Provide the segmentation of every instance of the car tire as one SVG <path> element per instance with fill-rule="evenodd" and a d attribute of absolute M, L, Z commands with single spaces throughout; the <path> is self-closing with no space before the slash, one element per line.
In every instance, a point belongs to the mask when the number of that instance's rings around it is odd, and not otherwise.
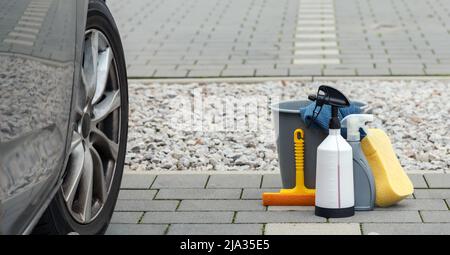
<path fill-rule="evenodd" d="M 81 223 L 75 219 L 67 206 L 62 187 L 59 190 L 36 226 L 33 231 L 33 234 L 67 234 L 73 232 L 83 235 L 102 234 L 106 231 L 112 216 L 119 192 L 123 171 L 126 148 L 128 121 L 128 90 L 126 68 L 123 50 L 119 34 L 113 18 L 104 1 L 98 0 L 90 0 L 88 8 L 86 30 L 94 29 L 102 32 L 106 38 L 113 53 L 116 73 L 117 83 L 120 89 L 120 109 L 118 109 L 120 116 L 119 120 L 120 124 L 118 139 L 118 152 L 115 161 L 115 170 L 112 172 L 108 191 L 107 195 L 94 219 L 87 223 Z"/>

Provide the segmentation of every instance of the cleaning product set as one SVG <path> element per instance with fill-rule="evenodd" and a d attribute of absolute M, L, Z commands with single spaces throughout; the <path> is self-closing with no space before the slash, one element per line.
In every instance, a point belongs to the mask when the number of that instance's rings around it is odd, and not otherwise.
<path fill-rule="evenodd" d="M 399 163 L 388 137 L 381 129 L 368 129 L 365 123 L 373 121 L 373 115 L 363 114 L 362 103 L 350 102 L 344 94 L 338 90 L 329 86 L 321 85 L 318 90 L 317 94 L 308 96 L 309 101 L 314 101 L 307 105 L 302 105 L 298 111 L 301 116 L 302 122 L 293 122 L 292 118 L 284 116 L 275 121 L 277 129 L 277 147 L 280 158 L 286 161 L 294 161 L 295 169 L 295 186 L 289 189 L 285 188 L 278 193 L 263 193 L 263 205 L 315 205 L 315 215 L 328 218 L 353 216 L 355 210 L 360 211 L 371 210 L 376 206 L 388 206 L 398 202 L 413 192 L 413 185 Z M 294 123 L 301 127 L 294 130 L 291 142 L 288 143 L 286 138 L 280 143 L 281 137 L 289 137 L 290 130 L 285 128 L 284 124 L 291 129 Z M 280 162 L 280 166 L 284 185 L 286 177 L 286 172 L 291 170 L 285 169 L 289 162 Z M 315 187 L 306 187 L 305 176 L 315 176 Z M 294 158 L 287 157 L 281 152 L 289 152 L 290 146 L 294 147 Z M 311 167 L 305 168 L 305 162 L 310 165 L 311 161 L 315 161 L 315 169 Z M 293 109 L 287 109 L 284 114 L 294 113 Z M 285 135 L 279 130 L 288 130 Z M 291 100 L 287 105 L 294 105 Z M 310 153 L 305 157 L 305 150 Z M 320 130 L 324 134 L 320 134 L 316 130 Z M 311 153 L 314 145 L 315 153 Z M 341 129 L 345 138 L 341 135 Z"/>

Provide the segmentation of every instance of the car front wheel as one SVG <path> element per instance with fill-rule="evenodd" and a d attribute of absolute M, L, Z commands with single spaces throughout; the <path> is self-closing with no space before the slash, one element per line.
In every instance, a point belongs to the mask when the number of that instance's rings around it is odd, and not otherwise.
<path fill-rule="evenodd" d="M 76 92 L 75 115 L 73 126 L 70 151 L 61 188 L 33 232 L 43 234 L 66 234 L 70 232 L 76 232 L 80 234 L 101 234 L 106 231 L 114 209 L 120 187 L 126 150 L 128 114 L 128 100 L 126 70 L 124 56 L 119 34 L 111 14 L 103 1 L 97 0 L 91 0 L 89 4 L 81 70 L 81 83 Z"/>

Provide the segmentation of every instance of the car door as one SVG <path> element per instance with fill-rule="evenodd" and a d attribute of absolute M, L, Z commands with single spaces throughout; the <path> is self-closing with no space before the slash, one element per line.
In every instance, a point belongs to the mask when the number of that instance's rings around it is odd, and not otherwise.
<path fill-rule="evenodd" d="M 7 234 L 23 233 L 27 227 L 55 190 L 64 163 L 75 69 L 77 18 L 77 4 L 87 1 L 61 0 L 0 0 L 0 233 Z"/>

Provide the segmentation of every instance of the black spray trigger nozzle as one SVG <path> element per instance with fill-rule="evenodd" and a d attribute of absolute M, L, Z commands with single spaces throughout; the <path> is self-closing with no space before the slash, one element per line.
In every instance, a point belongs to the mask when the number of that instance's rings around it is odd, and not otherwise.
<path fill-rule="evenodd" d="M 311 95 L 307 97 L 312 101 L 316 101 L 316 104 L 322 105 L 325 104 L 337 107 L 346 107 L 350 105 L 350 102 L 344 94 L 338 90 L 332 87 L 325 85 L 321 85 L 318 90 L 317 95 Z"/>
<path fill-rule="evenodd" d="M 338 116 L 338 108 L 346 107 L 350 106 L 350 102 L 344 94 L 338 90 L 332 87 L 325 85 L 321 85 L 318 90 L 316 95 L 308 95 L 308 99 L 316 102 L 316 109 L 318 105 L 320 108 L 324 105 L 331 105 L 331 117 L 329 127 L 331 129 L 340 129 L 340 124 Z M 317 118 L 319 112 L 313 118 Z"/>

